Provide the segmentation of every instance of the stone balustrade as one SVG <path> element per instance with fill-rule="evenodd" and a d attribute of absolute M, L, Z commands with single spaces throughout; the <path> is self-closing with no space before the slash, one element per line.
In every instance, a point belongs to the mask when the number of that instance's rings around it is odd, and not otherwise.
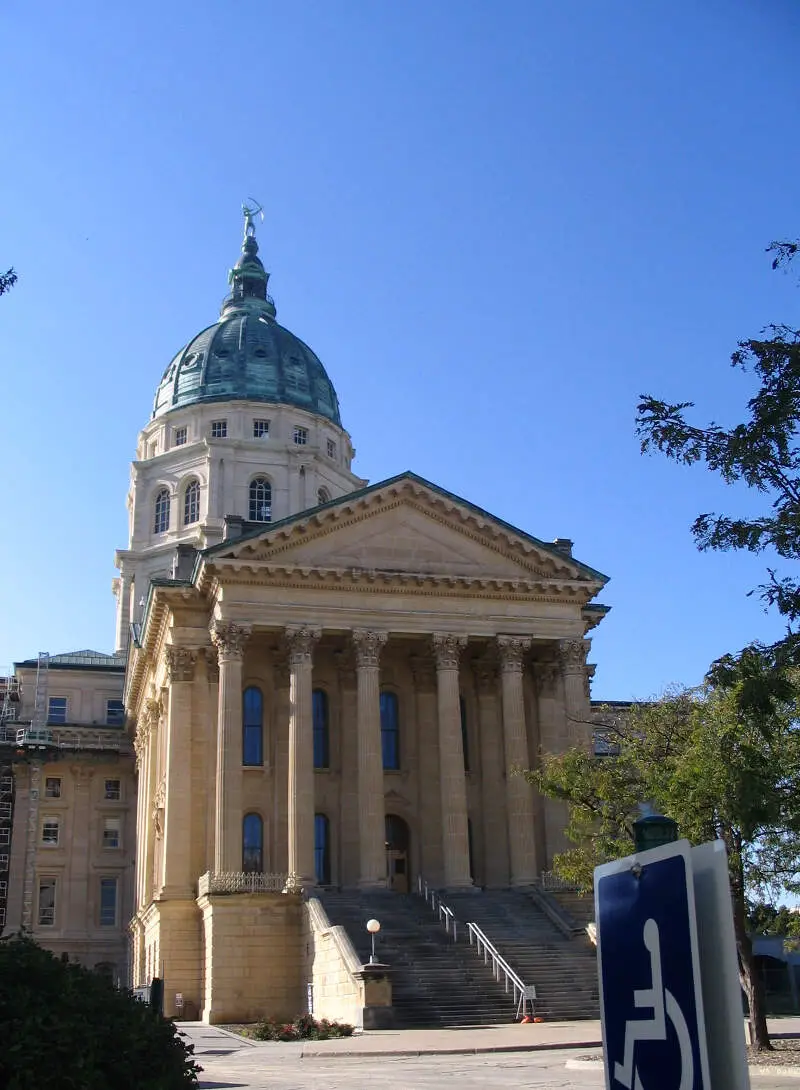
<path fill-rule="evenodd" d="M 199 877 L 198 884 L 198 896 L 215 894 L 256 893 L 281 893 L 286 890 L 289 876 L 285 874 L 252 872 L 215 872 L 209 871 Z"/>

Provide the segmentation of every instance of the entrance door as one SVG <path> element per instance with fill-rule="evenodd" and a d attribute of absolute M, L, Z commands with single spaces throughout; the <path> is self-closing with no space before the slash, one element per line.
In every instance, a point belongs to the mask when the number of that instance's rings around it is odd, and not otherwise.
<path fill-rule="evenodd" d="M 409 828 L 403 819 L 395 815 L 387 814 L 385 820 L 385 842 L 386 852 L 387 882 L 389 889 L 406 894 L 409 890 Z"/>

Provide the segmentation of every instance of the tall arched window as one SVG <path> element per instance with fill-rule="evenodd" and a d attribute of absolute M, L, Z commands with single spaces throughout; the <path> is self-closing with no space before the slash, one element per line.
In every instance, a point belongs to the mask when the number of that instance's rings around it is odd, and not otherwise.
<path fill-rule="evenodd" d="M 243 835 L 242 868 L 243 872 L 263 873 L 263 822 L 261 816 L 255 813 L 247 813 L 243 819 Z"/>
<path fill-rule="evenodd" d="M 330 764 L 328 699 L 327 693 L 320 689 L 315 689 L 312 693 L 313 747 L 314 769 L 328 769 Z"/>
<path fill-rule="evenodd" d="M 169 528 L 170 514 L 170 495 L 168 489 L 163 488 L 156 494 L 154 509 L 154 532 L 158 534 L 167 532 Z"/>
<path fill-rule="evenodd" d="M 399 720 L 397 696 L 392 692 L 380 692 L 380 712 L 383 768 L 390 770 L 400 770 Z"/>
<path fill-rule="evenodd" d="M 258 766 L 263 765 L 263 697 L 260 689 L 256 687 L 248 687 L 243 693 L 243 717 L 242 764 L 252 766 Z"/>
<path fill-rule="evenodd" d="M 271 509 L 272 491 L 270 481 L 264 477 L 255 477 L 249 485 L 249 521 L 266 523 L 271 521 Z"/>
<path fill-rule="evenodd" d="M 199 521 L 200 496 L 200 488 L 198 480 L 193 480 L 187 484 L 184 494 L 184 525 L 189 525 Z"/>
<path fill-rule="evenodd" d="M 464 768 L 465 772 L 470 772 L 469 742 L 466 703 L 463 694 L 460 698 L 460 712 L 461 732 L 463 756 Z"/>
<path fill-rule="evenodd" d="M 327 489 L 323 487 L 318 490 L 317 498 L 320 505 L 329 502 L 331 497 Z"/>
<path fill-rule="evenodd" d="M 330 885 L 330 827 L 329 820 L 325 814 L 317 813 L 314 820 L 315 839 L 314 843 L 315 849 L 315 875 L 317 883 L 321 885 Z"/>

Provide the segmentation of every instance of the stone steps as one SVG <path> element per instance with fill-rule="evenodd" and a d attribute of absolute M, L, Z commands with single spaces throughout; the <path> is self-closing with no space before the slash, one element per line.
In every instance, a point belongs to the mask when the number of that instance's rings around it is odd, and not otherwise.
<path fill-rule="evenodd" d="M 475 922 L 525 983 L 537 988 L 537 1013 L 551 1020 L 598 1017 L 598 987 L 594 948 L 581 937 L 571 940 L 564 936 L 523 892 L 497 891 L 453 895 L 445 899 L 459 919 L 459 943 L 453 943 L 424 900 L 411 894 L 383 893 L 319 892 L 332 923 L 344 926 L 360 958 L 367 961 L 371 950 L 365 921 L 373 917 L 382 922 L 376 949 L 379 959 L 391 965 L 395 1014 L 399 1027 L 478 1025 L 514 1021 L 515 1002 L 467 940 L 466 921 Z"/>

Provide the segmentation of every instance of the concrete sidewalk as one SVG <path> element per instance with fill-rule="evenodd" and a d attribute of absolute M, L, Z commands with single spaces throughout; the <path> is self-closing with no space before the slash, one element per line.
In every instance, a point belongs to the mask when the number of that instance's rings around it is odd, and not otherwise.
<path fill-rule="evenodd" d="M 219 1028 L 196 1023 L 181 1023 L 180 1027 L 198 1046 L 198 1053 L 210 1048 L 214 1051 L 241 1048 L 263 1048 L 280 1051 L 286 1058 L 305 1058 L 446 1055 L 463 1055 L 502 1052 L 529 1052 L 552 1049 L 596 1049 L 601 1047 L 601 1029 L 599 1020 L 519 1024 L 442 1029 L 369 1031 L 352 1037 L 318 1041 L 290 1042 L 256 1042 Z M 770 1034 L 777 1037 L 800 1037 L 800 1017 L 769 1019 Z"/>

